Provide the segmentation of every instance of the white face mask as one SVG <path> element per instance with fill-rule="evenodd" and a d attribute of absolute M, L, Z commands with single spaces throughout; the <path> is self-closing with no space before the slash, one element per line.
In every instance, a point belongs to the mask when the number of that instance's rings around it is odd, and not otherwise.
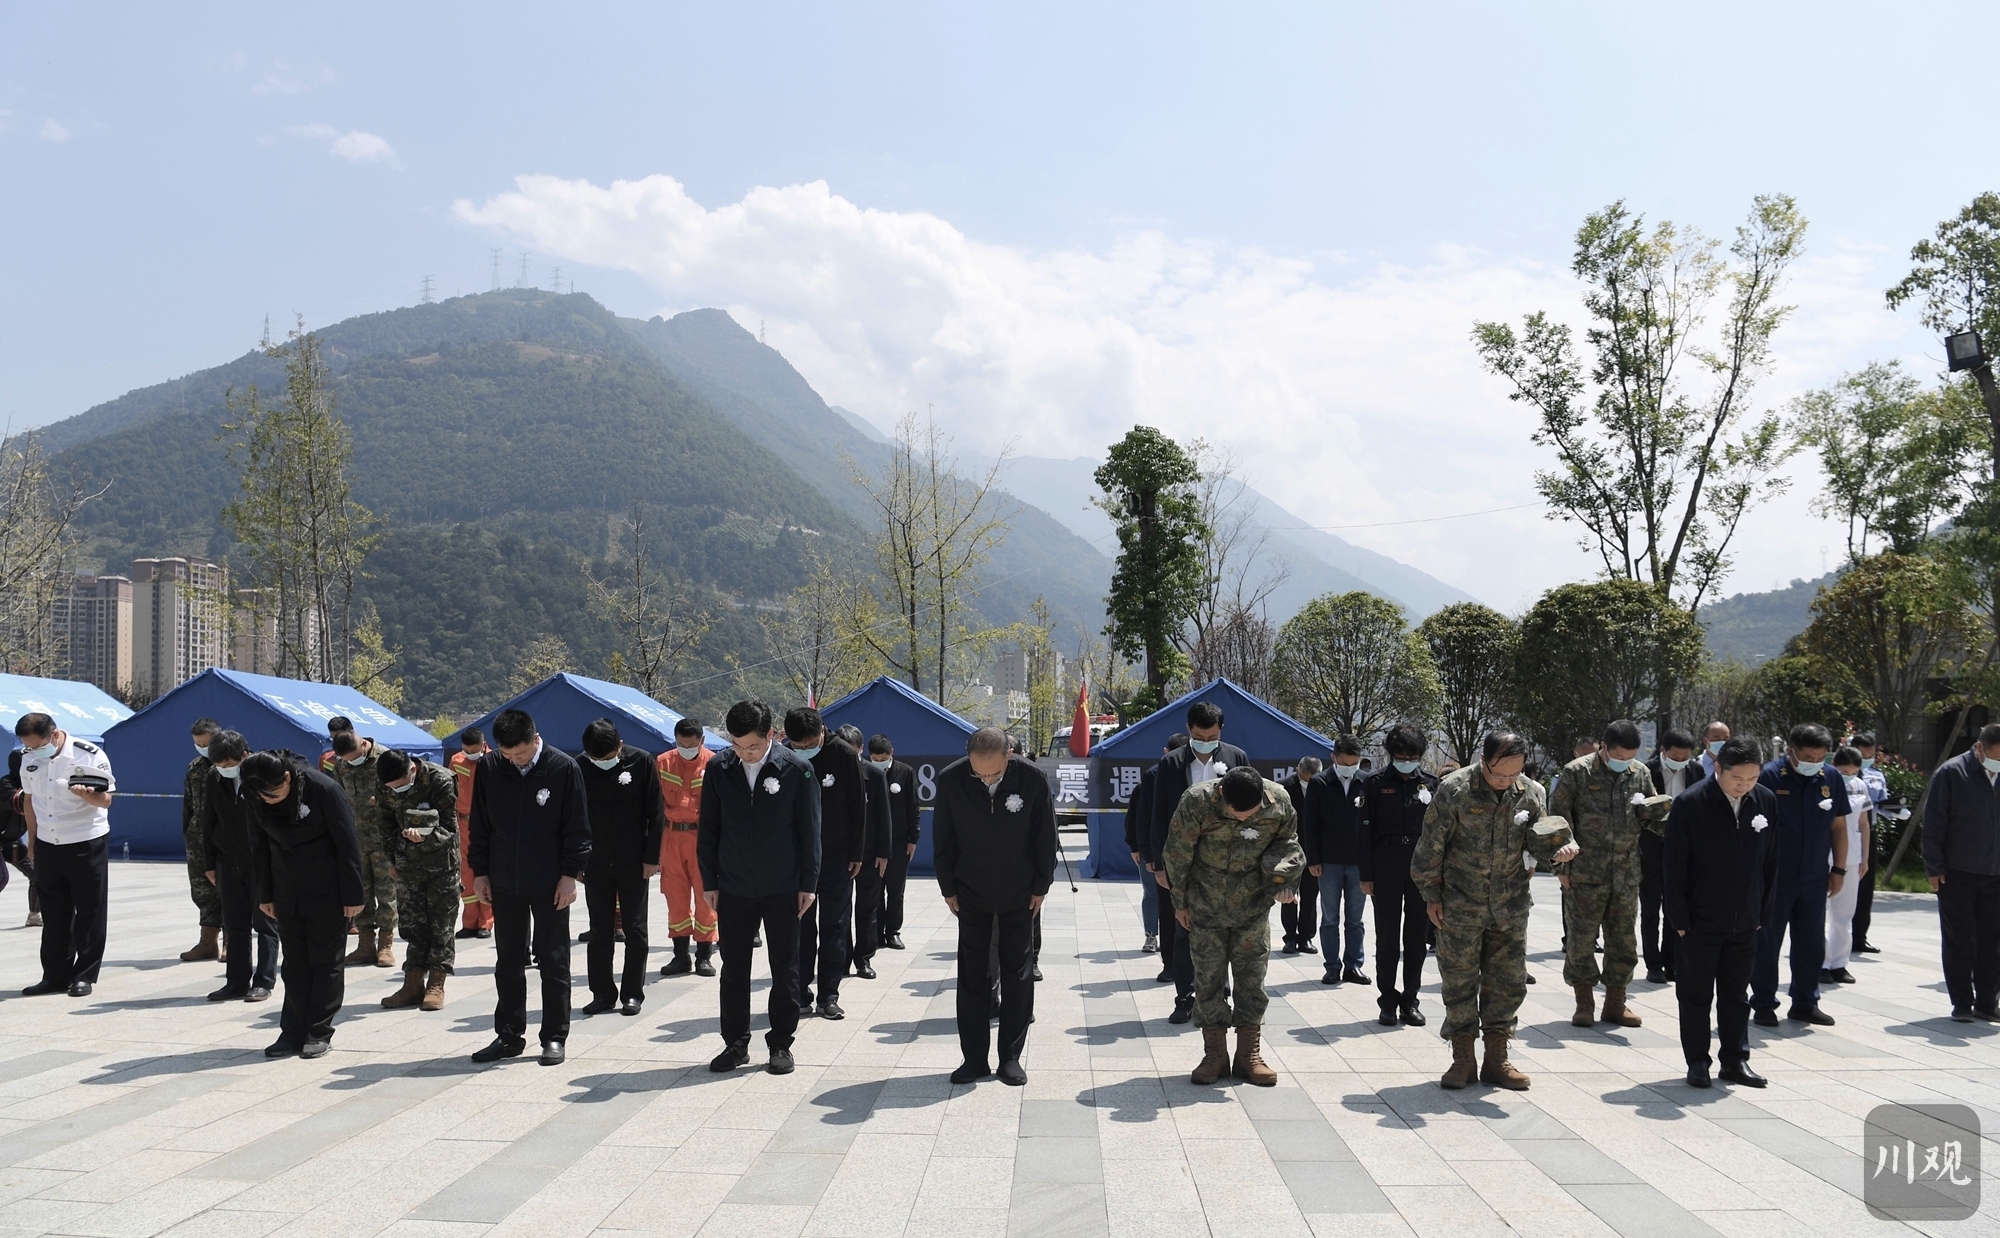
<path fill-rule="evenodd" d="M 359 766 L 365 763 L 368 755 L 364 754 L 351 758 L 346 759 L 346 763 L 350 766 Z"/>
<path fill-rule="evenodd" d="M 1686 760 L 1676 760 L 1663 754 L 1660 758 L 1663 766 L 1669 771 L 1678 772 L 1685 768 L 1690 762 Z"/>
<path fill-rule="evenodd" d="M 240 766 L 216 766 L 216 772 L 225 779 L 236 780 L 240 775 Z"/>
<path fill-rule="evenodd" d="M 1333 769 L 1337 776 L 1344 782 L 1352 780 L 1359 773 L 1359 762 L 1352 765 L 1334 763 Z"/>
<path fill-rule="evenodd" d="M 614 756 L 608 759 L 588 758 L 591 763 L 602 770 L 608 771 L 615 767 L 618 763 L 620 757 Z"/>
<path fill-rule="evenodd" d="M 883 758 L 871 758 L 871 763 L 880 769 L 887 770 L 891 768 L 893 764 L 893 757 L 885 757 Z"/>
<path fill-rule="evenodd" d="M 700 751 L 699 746 L 693 747 L 676 746 L 676 753 L 682 760 L 691 761 L 697 759 Z"/>

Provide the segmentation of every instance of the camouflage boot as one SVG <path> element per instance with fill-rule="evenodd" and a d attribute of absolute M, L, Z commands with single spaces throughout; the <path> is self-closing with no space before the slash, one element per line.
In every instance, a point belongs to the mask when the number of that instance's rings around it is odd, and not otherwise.
<path fill-rule="evenodd" d="M 180 961 L 189 962 L 214 960 L 219 958 L 219 929 L 202 926 L 200 930 L 200 938 L 197 944 L 179 955 Z"/>
<path fill-rule="evenodd" d="M 383 929 L 377 933 L 376 949 L 368 961 L 379 967 L 392 967 L 396 964 L 393 952 L 393 930 Z"/>
<path fill-rule="evenodd" d="M 441 1010 L 444 1004 L 444 987 L 447 973 L 433 970 L 428 973 L 421 1001 L 421 1009 L 427 1011 Z"/>
<path fill-rule="evenodd" d="M 1485 1036 L 1485 1060 L 1480 1075 L 1481 1082 L 1510 1090 L 1529 1090 L 1530 1078 L 1515 1068 L 1508 1059 L 1507 1046 L 1511 1034 L 1504 1032 L 1488 1032 Z M 1470 1046 L 1468 1042 L 1468 1057 L 1470 1053 Z"/>
<path fill-rule="evenodd" d="M 1453 1063 L 1440 1080 L 1441 1087 L 1450 1090 L 1464 1089 L 1477 1075 L 1478 1067 L 1474 1051 L 1475 1036 L 1469 1032 L 1451 1037 Z"/>
<path fill-rule="evenodd" d="M 1278 1081 L 1277 1073 L 1262 1061 L 1260 1053 L 1261 1026 L 1243 1026 L 1237 1028 L 1237 1049 L 1233 1064 L 1233 1073 L 1236 1078 L 1260 1087 L 1274 1087 Z"/>
<path fill-rule="evenodd" d="M 416 1005 L 424 994 L 424 974 L 421 970 L 412 968 L 405 971 L 404 983 L 398 991 L 381 999 L 381 1005 L 386 1009 L 400 1009 Z"/>
<path fill-rule="evenodd" d="M 1594 985 L 1573 985 L 1576 996 L 1577 1006 L 1571 1021 L 1574 1027 L 1592 1027 L 1596 1020 L 1594 990 Z M 1609 1016 L 1609 1003 L 1607 999 L 1607 1019 Z"/>
<path fill-rule="evenodd" d="M 363 928 L 358 931 L 356 948 L 351 953 L 343 958 L 343 963 L 348 966 L 363 965 L 372 965 L 377 957 L 374 941 L 374 930 L 370 928 Z"/>
<path fill-rule="evenodd" d="M 1218 1027 L 1203 1027 L 1204 1056 L 1190 1076 L 1191 1083 L 1201 1086 L 1215 1085 L 1231 1069 L 1226 1028 Z"/>
<path fill-rule="evenodd" d="M 1626 1005 L 1626 988 L 1622 986 L 1607 986 L 1602 1015 L 1603 1020 L 1609 1023 L 1625 1027 L 1636 1027 L 1641 1026 L 1642 1019 Z"/>

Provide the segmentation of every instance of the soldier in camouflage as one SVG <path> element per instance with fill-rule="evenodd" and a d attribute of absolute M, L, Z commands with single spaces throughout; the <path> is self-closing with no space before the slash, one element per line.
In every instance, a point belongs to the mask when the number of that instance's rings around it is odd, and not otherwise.
<path fill-rule="evenodd" d="M 1564 902 L 1566 956 L 1564 978 L 1577 995 L 1573 1026 L 1591 1027 L 1595 1020 L 1595 987 L 1601 977 L 1606 989 L 1602 1020 L 1625 1027 L 1639 1027 L 1642 1019 L 1626 1006 L 1626 992 L 1638 960 L 1636 926 L 1640 880 L 1640 835 L 1647 830 L 1660 834 L 1671 799 L 1655 795 L 1650 771 L 1637 759 L 1641 736 L 1634 722 L 1618 719 L 1605 727 L 1601 749 L 1573 760 L 1563 768 L 1549 797 L 1549 812 L 1569 821 L 1582 854 L 1556 870 L 1567 893 Z M 1601 929 L 1605 945 L 1601 970 L 1594 950 Z"/>
<path fill-rule="evenodd" d="M 222 922 L 221 898 L 216 886 L 207 879 L 206 848 L 203 834 L 204 808 L 209 773 L 213 766 L 208 754 L 208 744 L 222 728 L 217 722 L 203 717 L 190 728 L 197 755 L 190 763 L 185 774 L 182 802 L 182 820 L 191 898 L 198 910 L 200 938 L 196 945 L 179 956 L 182 961 L 191 962 L 225 958 L 225 948 L 220 937 Z"/>
<path fill-rule="evenodd" d="M 1509 1063 L 1506 1050 L 1526 988 L 1525 939 L 1532 899 L 1529 886 L 1534 864 L 1571 861 L 1580 853 L 1565 822 L 1547 815 L 1543 788 L 1523 773 L 1529 745 L 1517 734 L 1496 731 L 1485 737 L 1481 762 L 1446 775 L 1432 798 L 1410 869 L 1438 934 L 1436 948 L 1446 1015 L 1441 1032 L 1453 1047 L 1453 1064 L 1440 1081 L 1448 1089 L 1462 1088 L 1474 1079 L 1515 1090 L 1526 1090 L 1530 1080 Z M 1474 1059 L 1474 1037 L 1484 1032 L 1486 1062 L 1480 1071 Z"/>
<path fill-rule="evenodd" d="M 1268 1006 L 1265 977 L 1270 949 L 1270 909 L 1274 900 L 1293 902 L 1305 859 L 1297 839 L 1296 813 L 1285 789 L 1241 764 L 1222 776 L 1187 789 L 1171 819 L 1162 856 L 1180 926 L 1188 932 L 1196 986 L 1194 1019 L 1204 1036 L 1204 1057 L 1190 1078 L 1198 1085 L 1214 1084 L 1226 1073 L 1258 1086 L 1275 1086 L 1278 1076 L 1260 1059 L 1261 1024 Z M 1266 851 L 1277 852 L 1289 877 L 1275 883 L 1266 867 Z M 1233 1065 L 1228 1054 L 1228 1028 L 1237 1027 L 1237 1049 Z M 1227 992 L 1233 975 L 1234 1011 Z"/>
<path fill-rule="evenodd" d="M 349 965 L 372 964 L 383 967 L 394 966 L 393 944 L 397 917 L 396 885 L 380 831 L 375 825 L 383 792 L 376 768 L 378 748 L 372 739 L 361 738 L 349 729 L 332 734 L 334 760 L 328 773 L 349 796 L 358 831 L 362 857 L 363 909 L 356 919 L 359 936 L 356 948 L 344 961 Z"/>
<path fill-rule="evenodd" d="M 407 943 L 404 987 L 381 1001 L 385 1008 L 396 1009 L 418 1004 L 427 1012 L 443 1008 L 445 979 L 454 970 L 455 926 L 462 906 L 456 821 L 456 782 L 445 768 L 392 749 L 380 752 L 374 763 L 381 787 L 376 840 L 393 865 L 403 935 Z"/>

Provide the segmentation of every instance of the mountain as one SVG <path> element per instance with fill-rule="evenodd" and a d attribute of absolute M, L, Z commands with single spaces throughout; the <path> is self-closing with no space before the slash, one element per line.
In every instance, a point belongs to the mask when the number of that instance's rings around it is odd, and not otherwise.
<path fill-rule="evenodd" d="M 1813 581 L 1795 580 L 1786 588 L 1758 593 L 1741 593 L 1703 607 L 1698 616 L 1706 631 L 1709 656 L 1718 661 L 1736 660 L 1753 666 L 1782 654 L 1786 642 L 1806 629 L 1811 619 L 1810 605 L 1821 589 L 1831 585 L 1840 575 L 1835 571 Z"/>

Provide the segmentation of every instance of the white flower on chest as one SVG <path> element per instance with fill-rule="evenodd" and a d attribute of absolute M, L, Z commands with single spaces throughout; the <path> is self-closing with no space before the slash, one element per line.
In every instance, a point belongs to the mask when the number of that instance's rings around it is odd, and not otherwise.
<path fill-rule="evenodd" d="M 538 806 L 546 806 L 550 798 L 551 794 L 550 789 L 546 788 L 542 788 L 536 792 L 535 799 Z"/>
<path fill-rule="evenodd" d="M 1416 797 L 1419 803 L 1425 805 L 1429 805 L 1432 801 L 1432 796 L 1428 787 L 1420 787 Z"/>
<path fill-rule="evenodd" d="M 898 794 L 902 793 L 902 786 L 900 783 L 892 782 L 889 787 L 891 794 Z"/>
<path fill-rule="evenodd" d="M 1004 802 L 1004 806 L 1009 813 L 1018 813 L 1022 811 L 1025 805 L 1023 798 L 1017 794 L 1010 794 Z"/>
<path fill-rule="evenodd" d="M 1241 830 L 1239 836 L 1247 841 L 1255 840 L 1259 835 L 1258 830 L 1254 827 L 1247 826 Z"/>
<path fill-rule="evenodd" d="M 621 772 L 617 779 L 618 785 L 630 785 L 632 781 L 632 776 L 630 770 Z"/>
<path fill-rule="evenodd" d="M 779 792 L 780 784 L 778 780 L 774 777 L 766 777 L 762 783 L 763 787 L 767 794 L 775 795 Z"/>
<path fill-rule="evenodd" d="M 1750 823 L 1752 829 L 1757 832 L 1761 832 L 1767 828 L 1769 824 L 1768 819 L 1762 814 L 1757 814 L 1752 819 Z"/>
<path fill-rule="evenodd" d="M 308 817 L 311 811 L 310 806 L 302 800 L 298 807 L 298 818 L 302 820 Z"/>
<path fill-rule="evenodd" d="M 1647 797 L 1642 793 L 1634 792 L 1631 797 L 1629 803 L 1633 806 L 1640 806 L 1644 804 Z"/>
<path fill-rule="evenodd" d="M 1818 807 L 1823 811 L 1831 811 L 1833 805 L 1830 797 L 1820 801 Z"/>
<path fill-rule="evenodd" d="M 821 779 L 821 785 L 829 789 L 835 785 L 836 779 L 833 774 L 826 774 Z"/>
<path fill-rule="evenodd" d="M 1530 819 L 1530 813 L 1526 810 L 1521 810 L 1516 812 L 1513 819 L 1515 825 L 1526 825 Z"/>

